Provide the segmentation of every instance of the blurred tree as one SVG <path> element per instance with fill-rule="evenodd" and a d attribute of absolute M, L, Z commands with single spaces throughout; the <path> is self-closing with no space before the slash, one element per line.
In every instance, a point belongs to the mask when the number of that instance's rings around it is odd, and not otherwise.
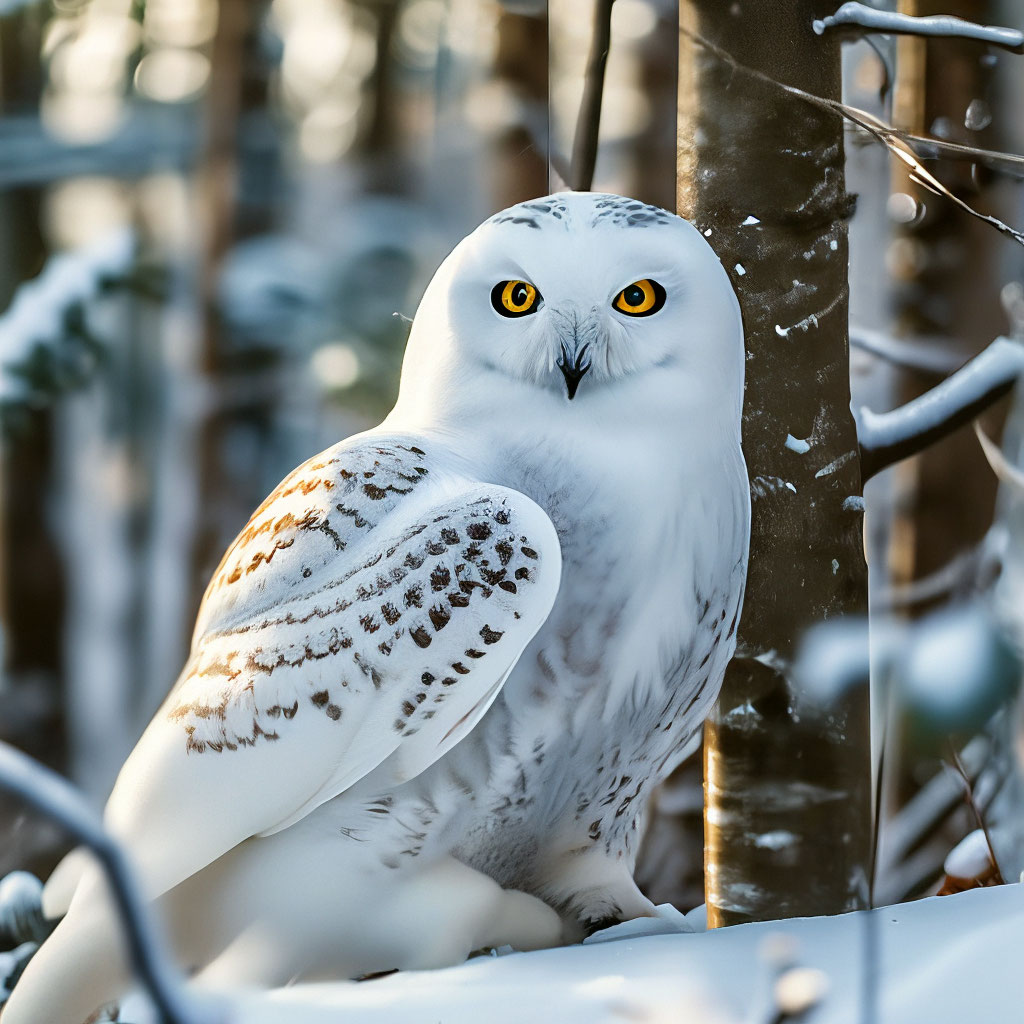
<path fill-rule="evenodd" d="M 515 100 L 521 115 L 500 134 L 494 149 L 494 160 L 490 168 L 492 181 L 491 191 L 493 207 L 499 209 L 548 192 L 548 105 L 549 27 L 545 5 L 527 5 L 523 7 L 502 7 L 498 17 L 494 77 Z"/>
<path fill-rule="evenodd" d="M 64 705 L 60 693 L 65 582 L 60 555 L 49 524 L 48 507 L 54 460 L 55 433 L 52 410 L 45 405 L 24 411 L 27 418 L 18 436 L 0 452 L 0 673 L 3 713 L 0 717 L 0 739 L 13 740 L 44 762 L 64 768 Z M 25 187 L 0 193 L 0 307 L 5 309 L 20 283 L 40 270 L 46 255 L 40 224 L 41 189 Z M 37 57 L 43 26 L 40 11 L 29 6 L 0 19 L 0 116 L 12 116 L 31 110 L 39 101 L 41 78 Z M 0 875 L 13 866 L 49 868 L 53 860 L 52 836 L 19 829 L 15 808 L 5 797 L 0 798 Z"/>
<path fill-rule="evenodd" d="M 252 83 L 251 70 L 261 5 L 242 0 L 219 0 L 211 57 L 211 79 L 205 97 L 203 148 L 196 174 L 201 223 L 198 287 L 203 320 L 202 369 L 208 380 L 208 393 L 213 400 L 199 440 L 199 517 L 195 547 L 191 605 L 193 612 L 225 547 L 240 527 L 239 511 L 261 501 L 264 477 L 251 466 L 240 467 L 231 446 L 240 434 L 266 435 L 278 390 L 259 386 L 272 377 L 267 371 L 278 362 L 278 353 L 269 345 L 234 345 L 225 327 L 215 292 L 226 258 L 241 233 L 254 233 L 267 227 L 265 216 L 242 223 L 240 133 L 246 114 L 266 102 L 265 91 Z M 234 390 L 243 408 L 222 403 L 229 390 Z"/>
<path fill-rule="evenodd" d="M 642 40 L 640 46 L 640 86 L 650 105 L 650 113 L 646 120 L 646 125 L 633 144 L 634 162 L 630 193 L 670 210 L 675 202 L 676 89 L 678 78 L 678 46 L 675 30 L 678 6 L 670 0 L 656 0 L 650 7 L 656 19 L 654 27 Z"/>

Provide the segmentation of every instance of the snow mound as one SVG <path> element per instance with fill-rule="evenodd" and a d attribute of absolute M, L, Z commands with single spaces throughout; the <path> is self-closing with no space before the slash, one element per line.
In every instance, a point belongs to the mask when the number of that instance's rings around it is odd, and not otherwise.
<path fill-rule="evenodd" d="M 945 874 L 959 878 L 974 879 L 991 870 L 992 862 L 988 841 L 982 829 L 977 829 L 965 837 L 948 855 L 944 864 Z"/>
<path fill-rule="evenodd" d="M 636 935 L 546 951 L 478 958 L 454 969 L 396 974 L 366 983 L 302 984 L 268 993 L 222 992 L 230 1021 L 247 1024 L 324 1024 L 428 1021 L 443 1024 L 521 1024 L 538 1021 L 565 1024 L 623 1024 L 634 1020 L 653 1024 L 725 1024 L 772 1019 L 784 1003 L 811 1007 L 801 1019 L 809 1024 L 857 1024 L 866 1018 L 878 1024 L 941 1024 L 968 1020 L 996 1024 L 1017 1024 L 1024 1001 L 1024 974 L 1015 963 L 1024 935 L 1024 887 L 1011 884 L 860 913 L 746 925 L 700 933 Z M 874 973 L 874 1015 L 865 1014 L 864 1002 Z M 666 915 L 651 922 L 656 929 L 664 928 Z"/>

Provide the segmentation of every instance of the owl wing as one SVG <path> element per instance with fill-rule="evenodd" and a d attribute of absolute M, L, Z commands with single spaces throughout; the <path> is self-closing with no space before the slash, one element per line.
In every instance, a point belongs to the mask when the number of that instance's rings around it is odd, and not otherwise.
<path fill-rule="evenodd" d="M 260 507 L 226 554 L 205 595 L 189 660 L 175 688 L 124 765 L 107 807 L 107 824 L 131 849 L 149 898 L 165 891 L 247 838 L 283 829 L 375 769 L 386 786 L 421 773 L 469 731 L 494 699 L 518 657 L 548 616 L 560 582 L 560 551 L 555 530 L 543 511 L 521 493 L 445 471 L 425 441 L 372 433 L 330 449 L 294 471 Z"/>

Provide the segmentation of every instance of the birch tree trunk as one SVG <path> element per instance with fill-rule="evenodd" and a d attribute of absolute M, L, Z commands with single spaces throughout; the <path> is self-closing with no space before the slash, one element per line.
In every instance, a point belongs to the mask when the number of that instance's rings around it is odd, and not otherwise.
<path fill-rule="evenodd" d="M 743 435 L 754 500 L 750 566 L 738 654 L 705 734 L 705 850 L 708 915 L 711 925 L 851 910 L 868 904 L 871 839 L 869 704 L 866 687 L 822 710 L 801 695 L 791 675 L 791 656 L 804 629 L 825 619 L 867 611 L 866 569 L 863 558 L 861 480 L 854 423 L 849 408 L 847 222 L 855 202 L 845 191 L 843 125 L 838 117 L 803 102 L 748 70 L 825 97 L 840 98 L 840 55 L 836 40 L 812 34 L 811 21 L 834 10 L 833 2 L 752 0 L 730 5 L 719 0 L 681 0 L 678 184 L 677 209 L 703 229 L 733 280 L 742 306 L 748 353 Z"/>

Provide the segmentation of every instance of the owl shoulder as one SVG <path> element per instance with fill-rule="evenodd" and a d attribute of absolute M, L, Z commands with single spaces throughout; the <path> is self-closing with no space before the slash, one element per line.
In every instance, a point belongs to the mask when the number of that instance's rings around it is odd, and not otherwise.
<path fill-rule="evenodd" d="M 306 586 L 321 570 L 349 554 L 375 528 L 430 479 L 432 471 L 427 453 L 412 437 L 368 433 L 345 440 L 308 459 L 286 476 L 258 507 L 227 550 L 208 584 L 197 620 L 194 641 L 238 616 L 278 602 Z"/>

